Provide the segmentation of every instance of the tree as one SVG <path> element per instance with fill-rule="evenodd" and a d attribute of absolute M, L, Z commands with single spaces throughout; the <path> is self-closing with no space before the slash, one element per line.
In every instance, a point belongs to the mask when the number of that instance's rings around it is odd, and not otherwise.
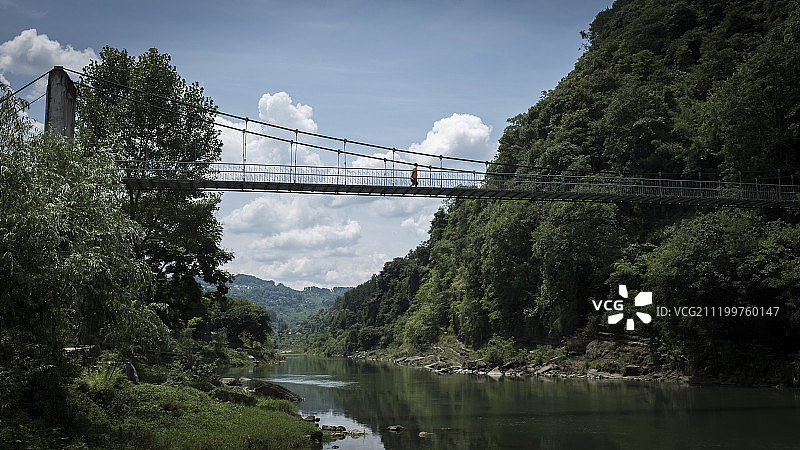
<path fill-rule="evenodd" d="M 47 134 L 32 136 L 32 125 L 17 115 L 24 103 L 12 98 L 0 104 L 0 186 L 0 314 L 0 414 L 5 406 L 23 403 L 31 406 L 31 411 L 50 411 L 63 384 L 76 372 L 63 351 L 66 345 L 91 344 L 101 347 L 115 346 L 126 355 L 138 348 L 157 350 L 167 339 L 166 330 L 139 293 L 146 291 L 151 279 L 145 261 L 136 255 L 134 244 L 142 238 L 142 228 L 127 217 L 119 205 L 124 193 L 111 157 L 102 149 L 84 148 L 61 138 Z M 8 92 L 2 87 L 0 98 Z"/>
<path fill-rule="evenodd" d="M 262 343 L 267 343 L 272 332 L 272 325 L 269 311 L 260 306 L 243 299 L 229 299 L 227 308 L 219 316 L 216 321 L 217 328 L 225 328 L 229 341 L 238 346 L 243 345 L 245 340 L 256 341 Z"/>
<path fill-rule="evenodd" d="M 196 83 L 188 85 L 170 63 L 170 57 L 153 49 L 134 59 L 124 50 L 105 47 L 101 53 L 99 62 L 93 62 L 84 69 L 92 86 L 81 88 L 78 106 L 78 137 L 85 147 L 113 149 L 117 158 L 139 161 L 164 161 L 167 167 L 184 169 L 190 176 L 205 176 L 209 171 L 207 164 L 177 164 L 196 161 L 210 162 L 218 159 L 221 153 L 221 142 L 213 125 L 215 107 L 211 99 L 203 96 L 203 89 Z M 219 267 L 233 257 L 220 247 L 222 227 L 214 215 L 221 197 L 196 190 L 176 191 L 129 191 L 127 213 L 144 228 L 145 237 L 139 251 L 147 260 L 156 281 L 154 300 L 171 306 L 169 313 L 164 319 L 173 328 L 183 326 L 193 305 L 202 301 L 202 291 L 195 277 L 216 285 L 220 295 L 225 293 L 224 283 L 231 277 Z"/>

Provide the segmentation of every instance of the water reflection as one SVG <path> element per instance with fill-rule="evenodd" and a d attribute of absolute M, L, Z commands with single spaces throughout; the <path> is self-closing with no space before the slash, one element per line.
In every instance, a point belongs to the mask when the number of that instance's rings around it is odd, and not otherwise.
<path fill-rule="evenodd" d="M 677 385 L 577 380 L 525 379 L 495 379 L 465 375 L 438 375 L 429 371 L 347 359 L 289 356 L 283 364 L 229 373 L 271 380 L 285 386 L 307 399 L 300 406 L 302 413 L 322 417 L 322 423 L 366 430 L 364 438 L 335 442 L 342 448 L 380 448 L 395 449 L 418 448 L 444 449 L 529 448 L 554 449 L 592 448 L 602 449 L 653 448 L 800 448 L 796 427 L 800 424 L 800 397 L 797 392 L 766 389 L 704 388 Z M 406 431 L 394 434 L 386 429 L 391 425 L 403 425 Z M 433 434 L 420 439 L 420 431 Z"/>

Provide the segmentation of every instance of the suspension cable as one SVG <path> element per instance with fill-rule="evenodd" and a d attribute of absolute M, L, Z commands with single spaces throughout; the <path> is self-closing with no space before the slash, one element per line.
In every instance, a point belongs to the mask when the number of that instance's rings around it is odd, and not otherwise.
<path fill-rule="evenodd" d="M 33 84 L 38 81 L 45 76 L 49 74 L 49 71 L 44 73 L 30 82 L 25 85 L 21 88 L 15 91 L 10 86 L 8 87 L 10 91 L 7 95 L 0 99 L 0 104 L 4 103 L 8 99 L 13 96 L 17 95 L 17 94 Z"/>

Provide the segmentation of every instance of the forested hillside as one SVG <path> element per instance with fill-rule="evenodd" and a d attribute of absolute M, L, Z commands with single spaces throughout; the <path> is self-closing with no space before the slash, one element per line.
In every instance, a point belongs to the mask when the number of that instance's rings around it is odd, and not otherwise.
<path fill-rule="evenodd" d="M 337 287 L 330 289 L 311 286 L 299 291 L 273 281 L 265 280 L 246 274 L 237 274 L 227 284 L 229 298 L 235 298 L 246 299 L 270 311 L 276 333 L 282 333 L 288 331 L 310 315 L 333 304 L 336 297 L 346 292 L 349 288 Z"/>
<path fill-rule="evenodd" d="M 800 215 L 786 211 L 691 208 L 670 206 L 458 200 L 446 202 L 432 220 L 429 239 L 405 257 L 387 263 L 381 273 L 341 297 L 330 310 L 314 345 L 318 351 L 341 354 L 380 346 L 424 350 L 447 333 L 478 349 L 496 335 L 525 348 L 540 343 L 555 344 L 570 336 L 605 331 L 623 333 L 624 323 L 608 325 L 606 311 L 596 311 L 591 300 L 619 299 L 618 284 L 653 293 L 654 306 L 644 310 L 654 317 L 649 326 L 638 322 L 633 334 L 648 338 L 655 363 L 695 375 L 738 370 L 757 373 L 781 367 L 788 379 L 797 379 L 798 367 L 789 368 L 786 357 L 800 348 Z M 584 35 L 586 51 L 554 90 L 544 92 L 529 110 L 509 120 L 492 171 L 516 167 L 518 172 L 580 173 L 605 172 L 669 177 L 797 183 L 800 164 L 800 14 L 797 2 L 777 1 L 619 1 L 596 17 Z M 777 315 L 757 317 L 657 317 L 654 307 L 711 306 L 779 307 Z M 625 304 L 626 318 L 634 311 L 632 302 Z"/>

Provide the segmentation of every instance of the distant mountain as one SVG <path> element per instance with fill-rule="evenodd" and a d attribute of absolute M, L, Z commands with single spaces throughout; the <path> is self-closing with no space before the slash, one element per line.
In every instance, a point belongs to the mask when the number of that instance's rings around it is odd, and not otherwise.
<path fill-rule="evenodd" d="M 244 274 L 237 274 L 232 281 L 228 283 L 228 297 L 246 299 L 269 310 L 272 314 L 274 329 L 278 332 L 290 330 L 303 320 L 312 314 L 333 304 L 335 299 L 351 289 L 347 287 L 335 287 L 331 289 L 315 287 L 305 287 L 301 292 L 271 280 L 263 280 L 255 276 Z"/>

